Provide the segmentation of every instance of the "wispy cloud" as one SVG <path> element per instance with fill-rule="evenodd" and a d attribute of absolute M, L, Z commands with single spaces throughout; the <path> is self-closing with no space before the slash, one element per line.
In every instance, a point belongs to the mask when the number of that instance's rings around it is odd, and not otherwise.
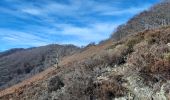
<path fill-rule="evenodd" d="M 151 7 L 151 4 L 147 4 L 139 7 L 132 7 L 125 9 L 119 10 L 107 11 L 100 13 L 103 15 L 111 15 L 109 16 L 113 15 L 111 16 L 116 16 L 128 14 L 132 14 L 133 15 L 145 10 L 147 10 L 150 5 Z"/>
<path fill-rule="evenodd" d="M 9 44 L 15 45 L 18 47 L 22 45 L 29 46 L 38 46 L 53 43 L 61 43 L 61 44 L 65 43 L 67 44 L 72 43 L 80 46 L 85 45 L 91 42 L 98 42 L 101 40 L 108 38 L 117 26 L 126 22 L 130 18 L 136 14 L 150 7 L 154 3 L 159 0 L 142 0 L 144 1 L 138 0 L 80 0 L 75 0 L 77 1 L 69 0 L 32 0 L 2 0 L 0 3 L 0 11 L 1 9 L 0 16 L 0 42 L 4 42 L 4 48 L 9 48 Z"/>
<path fill-rule="evenodd" d="M 61 34 L 68 35 L 73 35 L 78 37 L 82 39 L 83 40 L 90 41 L 94 41 L 96 42 L 101 40 L 104 39 L 108 38 L 110 35 L 110 33 L 112 33 L 115 27 L 116 28 L 118 26 L 115 22 L 115 24 L 111 23 L 96 23 L 94 24 L 90 24 L 89 26 L 85 27 L 79 27 L 71 25 L 65 25 L 62 27 L 63 31 L 62 29 Z"/>
<path fill-rule="evenodd" d="M 36 8 L 26 8 L 21 10 L 23 11 L 21 12 L 27 13 L 33 15 L 39 15 L 43 13 L 44 12 L 40 12 L 42 11 Z"/>
<path fill-rule="evenodd" d="M 51 40 L 47 40 L 38 36 L 32 34 L 19 31 L 12 30 L 8 29 L 0 29 L 1 34 L 0 35 L 1 39 L 0 37 L 0 41 L 7 42 L 10 44 L 24 45 L 31 46 L 39 46 L 48 44 L 50 41 Z"/>

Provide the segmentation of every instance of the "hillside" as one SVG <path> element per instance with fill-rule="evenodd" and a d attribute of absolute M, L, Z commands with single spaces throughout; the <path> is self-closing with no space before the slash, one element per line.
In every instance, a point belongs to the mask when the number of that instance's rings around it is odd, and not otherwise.
<path fill-rule="evenodd" d="M 48 78 L 52 76 L 53 75 L 54 75 L 62 69 L 65 70 L 63 69 L 68 69 L 69 67 L 69 65 L 73 64 L 75 62 L 81 61 L 85 60 L 85 59 L 90 57 L 91 55 L 95 55 L 96 53 L 101 51 L 102 50 L 107 48 L 111 45 L 111 41 L 107 41 L 109 42 L 102 44 L 98 46 L 89 47 L 82 51 L 83 52 L 73 54 L 73 55 L 62 58 L 64 59 L 60 62 L 59 63 L 59 67 L 57 70 L 55 67 L 51 67 L 44 71 L 30 78 L 29 78 L 18 84 L 4 90 L 0 92 L 0 97 L 4 95 L 10 94 L 15 92 L 19 92 L 23 90 L 25 86 L 26 87 L 27 87 L 33 84 L 37 84 L 38 81 L 47 79 Z M 56 66 L 55 64 L 54 66 Z"/>
<path fill-rule="evenodd" d="M 132 35 L 121 40 L 110 44 L 110 42 L 104 44 L 103 48 L 100 48 L 98 52 L 91 55 L 87 55 L 81 59 L 73 60 L 71 59 L 69 63 L 64 61 L 60 63 L 60 67 L 61 68 L 51 70 L 45 78 L 32 83 L 21 87 L 12 92 L 1 97 L 2 100 L 7 100 L 11 98 L 14 100 L 24 100 L 22 99 L 31 100 L 94 100 L 98 99 L 107 100 L 111 100 L 112 98 L 116 98 L 116 100 L 125 100 L 129 99 L 142 100 L 151 100 L 149 99 L 158 100 L 168 100 L 170 96 L 170 86 L 169 82 L 170 78 L 169 68 L 170 64 L 170 48 L 168 44 L 170 43 L 170 27 L 165 27 L 157 29 L 148 31 L 148 30 Z M 75 55 L 80 56 L 86 53 L 84 52 L 94 51 L 100 47 L 91 47 L 87 50 Z M 68 61 L 69 57 L 64 59 Z M 6 91 L 2 91 L 1 94 L 4 93 Z M 61 63 L 66 62 L 63 65 Z"/>
<path fill-rule="evenodd" d="M 28 71 L 29 73 L 22 73 L 20 78 L 16 71 L 10 70 L 12 68 L 8 66 L 8 70 L 1 70 L 5 72 L 0 72 L 4 76 L 8 75 L 13 74 L 14 79 L 7 83 L 10 84 L 18 78 L 24 80 L 21 82 L 6 89 L 0 91 L 0 100 L 170 100 L 170 0 L 166 0 L 152 7 L 150 10 L 140 13 L 130 20 L 124 25 L 119 26 L 117 30 L 110 39 L 101 43 L 97 45 L 90 45 L 82 49 L 72 46 L 71 45 L 72 49 L 68 49 L 67 46 L 63 48 L 58 51 L 53 44 L 50 48 L 44 47 L 28 49 L 29 50 L 21 49 L 16 49 L 5 52 L 0 54 L 0 61 L 1 65 L 8 65 L 13 64 L 15 65 L 14 61 L 16 62 L 20 61 L 25 62 L 25 61 L 38 66 L 31 66 L 32 69 Z M 60 59 L 59 66 L 56 68 L 51 66 L 57 66 L 55 60 L 57 56 L 56 54 L 60 54 Z M 29 64 L 24 63 L 25 67 L 21 72 L 25 71 L 26 72 Z M 35 63 L 34 62 L 40 62 L 40 66 Z M 20 67 L 15 68 L 22 68 L 23 63 L 22 62 Z M 3 63 L 4 60 L 8 61 L 7 63 Z M 30 59 L 26 57 L 31 56 Z M 66 49 L 65 53 L 62 52 Z M 28 75 L 34 75 L 31 77 Z M 41 59 L 37 61 L 37 59 Z"/>
<path fill-rule="evenodd" d="M 0 53 L 0 89 L 8 87 L 13 85 L 19 82 L 40 72 L 41 72 L 49 67 L 50 67 L 56 63 L 56 58 L 62 59 L 64 56 L 71 55 L 74 53 L 79 51 L 81 49 L 77 47 L 72 45 L 64 45 L 66 46 L 58 45 L 47 45 L 49 46 L 44 46 L 36 48 L 22 49 L 13 49 L 3 52 Z"/>
<path fill-rule="evenodd" d="M 143 31 L 144 30 L 151 29 L 155 29 L 163 26 L 170 25 L 170 0 L 164 0 L 164 1 L 158 4 L 157 4 L 149 9 L 149 10 L 143 12 L 137 15 L 131 19 L 125 24 L 124 25 L 120 25 L 117 29 L 117 30 L 112 36 L 112 38 L 118 40 L 122 38 L 123 37 L 127 36 L 127 35 Z"/>

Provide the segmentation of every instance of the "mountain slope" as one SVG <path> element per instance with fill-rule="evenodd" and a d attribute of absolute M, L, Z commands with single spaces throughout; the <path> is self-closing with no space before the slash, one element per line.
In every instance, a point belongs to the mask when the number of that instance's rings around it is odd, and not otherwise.
<path fill-rule="evenodd" d="M 108 41 L 107 43 L 99 45 L 99 46 L 92 47 L 86 48 L 86 50 L 79 53 L 76 53 L 70 56 L 64 57 L 62 61 L 60 62 L 59 63 L 59 67 L 60 65 L 59 69 L 57 69 L 53 67 L 49 68 L 46 70 L 30 78 L 29 78 L 18 84 L 4 90 L 0 92 L 0 97 L 4 95 L 10 94 L 19 91 L 17 92 L 22 91 L 23 88 L 26 87 L 33 85 L 31 84 L 36 84 L 38 82 L 42 80 L 44 80 L 52 76 L 53 75 L 57 74 L 56 73 L 61 71 L 62 70 L 70 69 L 71 66 L 69 66 L 75 62 L 83 61 L 84 59 L 88 58 L 92 55 L 94 55 L 98 52 L 99 52 L 104 49 L 108 48 L 111 44 L 111 41 Z"/>
<path fill-rule="evenodd" d="M 47 100 L 114 100 L 170 100 L 170 38 L 169 13 L 169 1 L 156 5 L 148 11 L 142 13 L 132 19 L 125 25 L 118 28 L 117 32 L 113 35 L 112 39 L 118 39 L 119 41 L 112 42 L 111 40 L 106 41 L 96 46 L 92 46 L 88 47 L 80 52 L 74 54 L 70 56 L 64 57 L 59 64 L 58 68 L 51 67 L 40 73 L 24 81 L 19 84 L 15 85 L 0 92 L 0 99 L 5 100 Z"/>
<path fill-rule="evenodd" d="M 15 48 L 17 49 L 12 49 L 2 52 L 0 52 L 0 58 L 5 57 L 3 56 L 7 56 L 14 53 L 24 50 L 25 49 L 19 48 Z"/>
<path fill-rule="evenodd" d="M 124 99 L 147 100 L 168 100 L 170 96 L 170 72 L 169 74 L 170 66 L 170 48 L 168 44 L 170 43 L 170 27 L 166 27 L 158 29 L 152 30 L 147 30 L 130 36 L 125 38 L 120 41 L 112 43 L 110 42 L 104 44 L 103 48 L 97 46 L 95 47 L 90 47 L 88 50 L 64 59 L 67 60 L 60 63 L 60 68 L 51 70 L 48 74 L 46 78 L 39 80 L 28 85 L 25 85 L 17 89 L 13 92 L 9 94 L 3 95 L 0 99 L 7 100 L 11 98 L 14 100 L 24 100 L 22 99 L 31 100 L 97 100 L 95 99 L 109 100 L 113 99 L 120 100 Z M 84 55 L 86 52 L 91 53 L 90 51 L 95 52 L 97 49 L 97 52 L 82 58 L 83 59 L 72 60 L 72 57 L 74 58 Z M 0 92 L 4 93 L 5 91 Z"/>
<path fill-rule="evenodd" d="M 5 52 L 0 53 L 0 77 L 0 88 L 3 88 L 8 87 L 17 83 L 25 79 L 42 71 L 49 67 L 50 67 L 56 63 L 56 59 L 57 57 L 61 59 L 61 58 L 65 56 L 70 55 L 81 49 L 77 47 L 72 45 L 64 45 L 66 46 L 58 45 L 47 45 L 49 46 L 44 46 L 36 48 L 24 49 L 15 49 L 9 50 Z"/>
<path fill-rule="evenodd" d="M 116 32 L 114 34 L 113 32 L 112 38 L 115 39 L 119 40 L 120 39 L 130 34 L 133 34 L 144 30 L 151 29 L 159 28 L 160 27 L 170 25 L 170 1 L 168 0 L 164 0 L 164 2 L 162 2 L 154 6 L 148 10 L 143 12 L 138 15 L 137 15 L 131 19 L 125 24 L 118 27 Z"/>

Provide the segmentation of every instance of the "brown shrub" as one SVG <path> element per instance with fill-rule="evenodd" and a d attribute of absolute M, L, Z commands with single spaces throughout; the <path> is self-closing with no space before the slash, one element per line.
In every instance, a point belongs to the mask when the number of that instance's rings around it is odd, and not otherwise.
<path fill-rule="evenodd" d="M 160 34 L 161 36 L 160 32 L 155 32 L 157 33 L 154 32 L 152 32 L 145 35 L 145 40 L 150 44 L 159 43 L 160 41 Z"/>
<path fill-rule="evenodd" d="M 132 38 L 129 38 L 127 42 L 126 41 L 126 45 L 130 48 L 133 48 L 135 44 L 139 43 L 143 38 L 140 36 L 136 36 Z"/>
<path fill-rule="evenodd" d="M 56 91 L 61 88 L 64 87 L 64 84 L 59 76 L 56 76 L 52 77 L 49 81 L 48 86 L 48 90 L 49 92 Z"/>
<path fill-rule="evenodd" d="M 89 58 L 85 60 L 83 66 L 84 64 L 87 68 L 91 68 L 96 66 L 105 64 L 111 66 L 116 65 L 114 64 L 120 65 L 125 63 L 126 62 L 126 58 L 128 54 L 128 47 L 124 45 L 119 45 L 115 47 L 115 49 L 106 50 L 101 52 L 97 55 L 95 55 L 91 58 Z"/>
<path fill-rule="evenodd" d="M 151 69 L 151 73 L 155 74 L 153 75 L 157 75 L 161 76 L 166 79 L 170 79 L 170 62 L 169 61 L 162 60 L 155 62 L 155 64 L 151 67 L 150 71 Z"/>
<path fill-rule="evenodd" d="M 164 29 L 160 30 L 162 29 L 155 31 L 147 33 L 146 35 L 145 33 L 145 40 L 150 44 L 154 44 L 155 43 L 159 44 L 162 43 L 166 44 L 166 43 L 170 42 L 170 37 L 169 39 L 170 35 L 169 31 L 170 31 L 169 29 Z"/>
<path fill-rule="evenodd" d="M 121 85 L 121 84 L 123 81 L 120 76 L 115 76 L 113 79 L 109 80 L 104 80 L 100 82 L 94 84 L 94 88 L 95 86 L 94 90 L 95 90 L 94 92 L 96 93 L 97 97 L 101 98 L 103 100 L 112 100 L 112 98 L 124 96 L 126 94 L 127 90 L 126 88 Z"/>
<path fill-rule="evenodd" d="M 144 84 L 148 85 L 149 86 L 153 86 L 153 84 L 158 82 L 165 81 L 170 79 L 170 62 L 168 61 L 162 60 L 161 60 L 154 62 L 154 63 L 151 67 L 151 65 L 146 66 L 141 69 L 139 73 L 140 73 L 140 76 L 144 78 Z"/>
<path fill-rule="evenodd" d="M 129 67 L 132 73 L 136 72 L 144 79 L 144 83 L 150 86 L 153 86 L 153 84 L 158 82 L 162 80 L 166 80 L 170 78 L 170 61 L 168 60 L 169 58 L 167 52 L 169 52 L 169 50 L 166 44 L 155 44 L 151 45 L 149 44 L 145 41 L 143 41 L 135 46 L 134 49 L 135 50 L 128 58 L 128 62 L 131 66 Z"/>

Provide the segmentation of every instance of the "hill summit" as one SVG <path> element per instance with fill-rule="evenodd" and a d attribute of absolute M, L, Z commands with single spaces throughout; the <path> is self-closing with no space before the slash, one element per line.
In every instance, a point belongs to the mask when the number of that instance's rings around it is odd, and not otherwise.
<path fill-rule="evenodd" d="M 113 32 L 112 38 L 118 40 L 122 38 L 123 37 L 127 36 L 127 35 L 143 31 L 143 30 L 154 29 L 159 28 L 163 26 L 167 26 L 170 25 L 170 0 L 165 0 L 160 3 L 155 5 L 148 10 L 145 11 L 135 16 L 131 19 L 125 24 L 121 25 L 117 28 L 117 30 L 114 34 Z"/>

